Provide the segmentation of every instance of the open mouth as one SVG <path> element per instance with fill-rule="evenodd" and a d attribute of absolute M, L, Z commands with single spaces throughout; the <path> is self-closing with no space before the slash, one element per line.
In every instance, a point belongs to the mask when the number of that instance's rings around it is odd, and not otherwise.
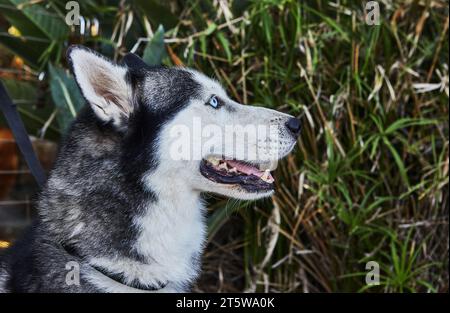
<path fill-rule="evenodd" d="M 249 192 L 261 192 L 274 190 L 274 179 L 271 174 L 269 168 L 264 169 L 263 165 L 237 160 L 228 160 L 221 158 L 209 157 L 201 161 L 200 167 L 200 171 L 203 176 L 214 182 L 223 184 L 238 185 Z"/>

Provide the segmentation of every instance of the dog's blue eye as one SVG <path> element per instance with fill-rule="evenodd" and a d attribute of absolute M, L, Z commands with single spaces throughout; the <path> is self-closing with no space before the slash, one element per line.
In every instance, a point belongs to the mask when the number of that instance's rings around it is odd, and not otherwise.
<path fill-rule="evenodd" d="M 214 108 L 218 108 L 219 104 L 219 102 L 216 96 L 212 96 L 209 101 L 208 103 Z"/>

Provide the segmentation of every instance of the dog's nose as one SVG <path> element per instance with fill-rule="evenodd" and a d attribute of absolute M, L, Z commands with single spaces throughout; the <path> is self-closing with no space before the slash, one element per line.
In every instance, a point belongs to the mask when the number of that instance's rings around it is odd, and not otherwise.
<path fill-rule="evenodd" d="M 291 118 L 286 122 L 286 126 L 291 132 L 295 137 L 299 135 L 301 128 L 301 124 L 299 120 L 300 119 L 295 118 Z"/>

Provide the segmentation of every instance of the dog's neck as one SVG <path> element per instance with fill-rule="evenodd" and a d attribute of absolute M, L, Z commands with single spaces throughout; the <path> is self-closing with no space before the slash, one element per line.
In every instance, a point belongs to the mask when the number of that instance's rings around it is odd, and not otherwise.
<path fill-rule="evenodd" d="M 165 188 L 155 190 L 157 201 L 149 203 L 143 215 L 135 217 L 134 223 L 140 230 L 132 249 L 145 259 L 138 261 L 130 258 L 122 257 L 91 258 L 89 261 L 92 265 L 106 268 L 113 272 L 122 274 L 128 282 L 135 281 L 152 286 L 163 285 L 178 291 L 183 290 L 197 277 L 200 267 L 200 258 L 204 241 L 205 231 L 205 224 L 203 220 L 203 207 L 198 193 L 191 190 L 182 184 L 172 180 L 166 182 L 161 180 L 159 184 Z"/>

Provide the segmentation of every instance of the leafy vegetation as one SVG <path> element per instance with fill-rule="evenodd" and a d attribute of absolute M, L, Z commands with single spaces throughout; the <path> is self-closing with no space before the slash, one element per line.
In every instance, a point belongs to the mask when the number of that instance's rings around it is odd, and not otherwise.
<path fill-rule="evenodd" d="M 448 170 L 449 166 L 448 73 L 448 2 L 443 0 L 409 1 L 380 0 L 380 25 L 366 24 L 363 2 L 347 0 L 335 1 L 256 0 L 116 1 L 89 0 L 80 2 L 85 31 L 80 33 L 80 26 L 68 26 L 64 23 L 65 1 L 0 0 L 1 76 L 19 107 L 30 133 L 57 140 L 80 107 L 80 96 L 68 74 L 64 53 L 70 43 L 83 43 L 117 60 L 129 50 L 135 51 L 152 64 L 183 65 L 193 67 L 220 80 L 233 98 L 243 103 L 274 108 L 301 117 L 304 126 L 297 150 L 281 163 L 276 173 L 277 191 L 271 199 L 252 203 L 210 197 L 209 244 L 204 260 L 204 273 L 196 288 L 200 291 L 250 291 L 357 292 L 448 292 Z M 369 260 L 380 263 L 380 285 L 365 285 L 366 264 Z"/>

